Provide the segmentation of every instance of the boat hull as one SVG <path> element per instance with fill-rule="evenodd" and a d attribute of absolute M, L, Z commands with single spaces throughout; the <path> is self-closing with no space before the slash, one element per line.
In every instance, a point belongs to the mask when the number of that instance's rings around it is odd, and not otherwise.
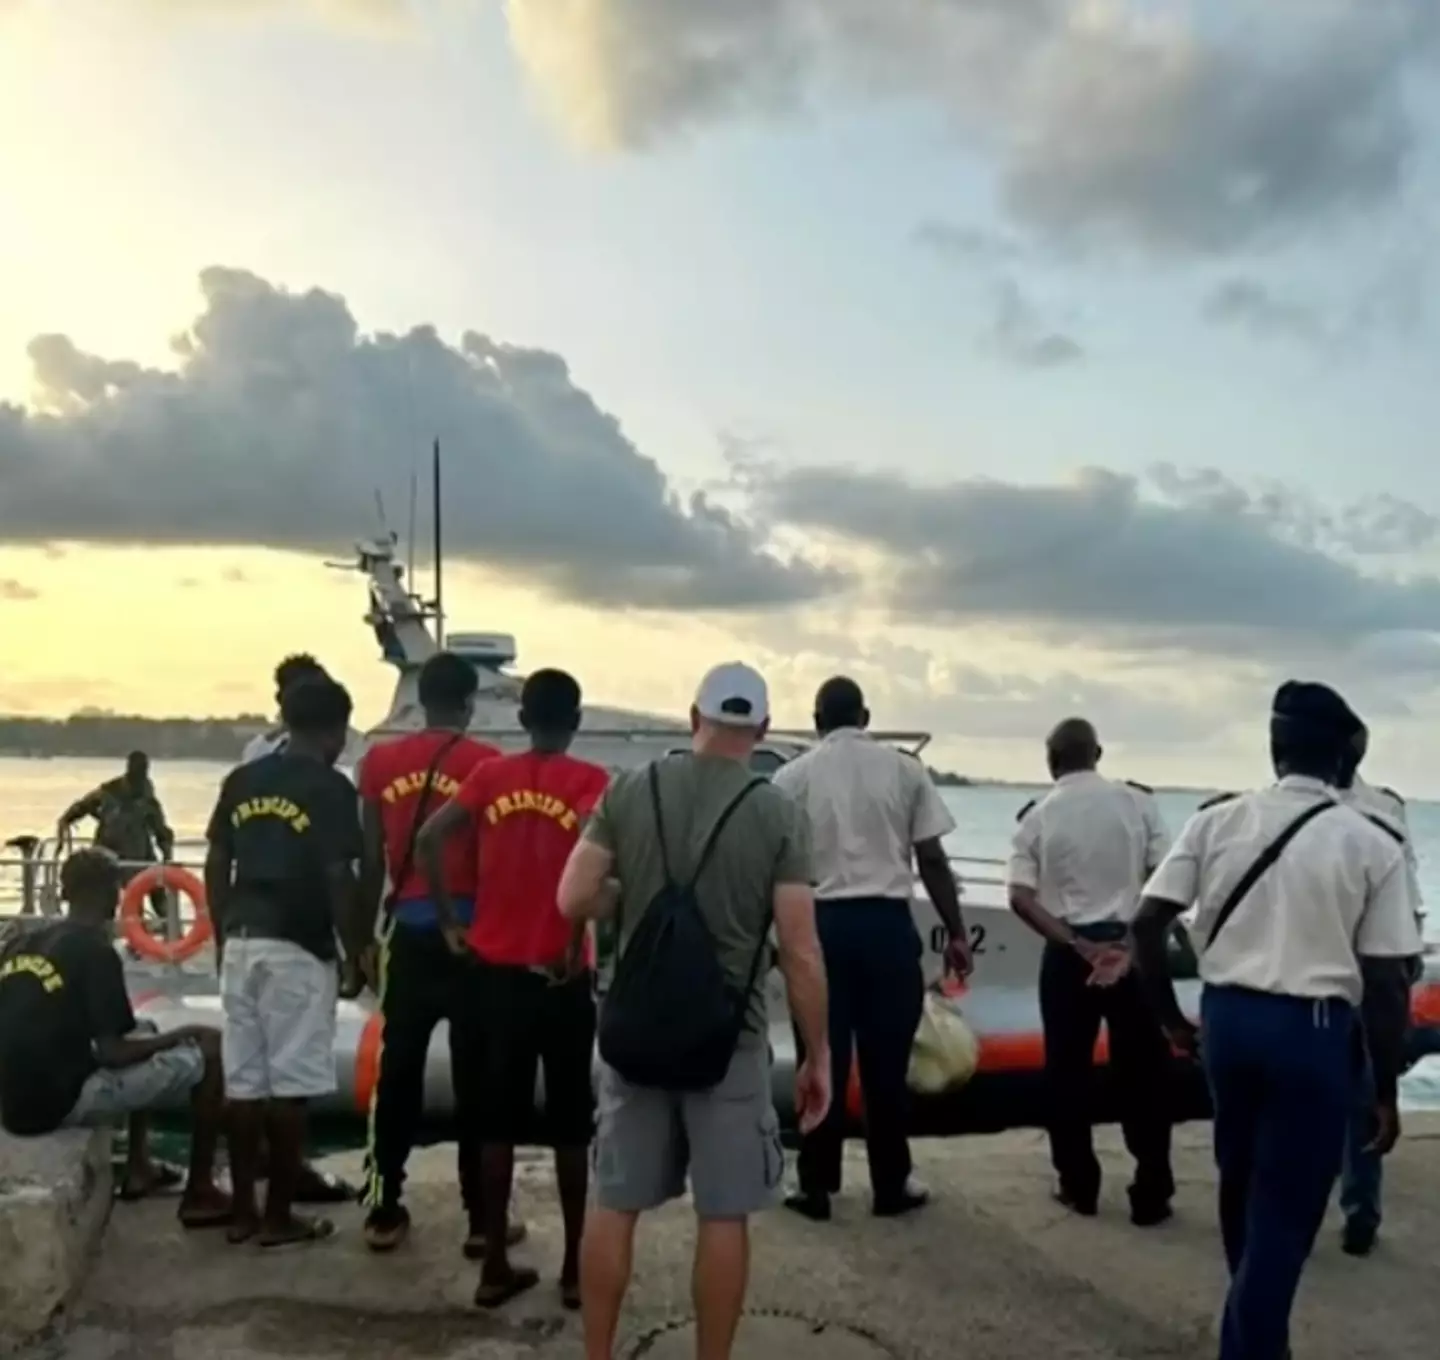
<path fill-rule="evenodd" d="M 979 1041 L 979 1069 L 962 1089 L 939 1096 L 916 1096 L 913 1105 L 913 1133 L 943 1136 L 1041 1125 L 1044 1121 L 1043 1055 L 1037 988 L 1040 942 L 1009 912 L 992 904 L 966 907 L 977 964 L 971 982 L 955 1001 Z M 336 1044 L 336 1091 L 315 1105 L 321 1118 L 360 1123 L 366 1119 L 377 1075 L 381 1043 L 381 1024 L 372 997 L 340 1003 Z M 180 969 L 129 963 L 128 979 L 137 1016 L 165 1030 L 192 1023 L 221 1025 L 213 968 L 196 963 Z M 774 971 L 767 980 L 775 1105 L 785 1128 L 794 1126 L 795 1042 L 786 1011 L 783 982 Z M 1440 959 L 1431 957 L 1424 982 L 1416 990 L 1411 1044 L 1414 1057 L 1440 1053 Z M 443 1022 L 431 1039 L 424 1089 L 426 1119 L 444 1127 L 453 1115 L 448 1033 Z M 1179 1062 L 1173 1095 L 1177 1120 L 1209 1118 L 1208 1092 L 1197 1063 Z M 916 902 L 916 922 L 922 938 L 927 983 L 940 980 L 943 934 L 931 931 L 935 916 L 928 902 Z M 1099 1122 L 1113 1122 L 1118 1116 L 1102 1035 L 1098 1046 L 1094 1112 Z M 1181 956 L 1176 956 L 1177 994 L 1186 1013 L 1197 1014 L 1200 987 Z M 854 1089 L 846 1102 L 856 1125 L 862 1115 Z M 543 1079 L 537 1084 L 536 1108 L 543 1107 Z"/>

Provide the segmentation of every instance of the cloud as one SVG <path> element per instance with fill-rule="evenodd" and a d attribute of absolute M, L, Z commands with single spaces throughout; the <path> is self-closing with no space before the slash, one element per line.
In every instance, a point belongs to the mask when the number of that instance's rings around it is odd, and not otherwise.
<path fill-rule="evenodd" d="M 1417 139 L 1403 81 L 1434 21 L 1428 0 L 1348 0 L 1286 8 L 1277 24 L 1271 4 L 1238 0 L 1232 24 L 1189 25 L 1171 7 L 1125 0 L 1101 6 L 1072 0 L 889 0 L 734 0 L 721 4 L 675 4 L 670 0 L 509 0 L 507 14 L 516 51 L 552 107 L 579 143 L 600 150 L 638 149 L 720 118 L 773 114 L 839 90 L 930 105 L 955 120 L 966 147 L 985 146 L 998 157 L 1001 197 L 1018 220 L 1054 238 L 1096 235 L 1166 253 L 1218 253 L 1305 231 L 1327 219 L 1397 198 Z"/>
<path fill-rule="evenodd" d="M 917 244 L 944 260 L 956 264 L 1012 264 L 1024 258 L 1027 252 L 1024 244 L 1012 237 L 969 225 L 928 218 L 915 228 L 914 237 Z"/>
<path fill-rule="evenodd" d="M 20 581 L 12 578 L 0 578 L 0 602 L 22 603 L 27 602 L 32 602 L 40 598 L 40 592 Z"/>
<path fill-rule="evenodd" d="M 982 347 L 1020 367 L 1036 369 L 1051 369 L 1076 363 L 1085 357 L 1083 347 L 1071 336 L 1048 329 L 1043 322 L 1036 307 L 1013 279 L 1006 279 L 995 287 L 993 295 L 993 314 L 981 339 Z"/>
<path fill-rule="evenodd" d="M 560 355 L 503 343 L 475 330 L 449 345 L 430 327 L 364 336 L 342 297 L 316 289 L 292 293 L 242 270 L 215 268 L 202 273 L 203 311 L 175 345 L 178 367 L 164 372 L 84 353 L 67 336 L 39 336 L 30 347 L 36 396 L 32 409 L 0 405 L 0 531 L 13 541 L 78 540 L 115 543 L 244 544 L 305 550 L 336 550 L 373 525 L 375 488 L 401 507 L 416 456 L 436 433 L 444 441 L 448 545 L 460 556 L 537 580 L 570 599 L 600 605 L 704 609 L 755 608 L 807 600 L 839 586 L 836 573 L 771 552 L 756 530 L 703 495 L 681 496 L 572 377 Z"/>
<path fill-rule="evenodd" d="M 1188 484 L 1171 470 L 1167 499 L 1150 491 L 1136 478 L 1092 466 L 1062 485 L 1029 486 L 984 479 L 921 487 L 897 475 L 821 467 L 769 472 L 755 486 L 767 512 L 779 520 L 830 533 L 882 554 L 890 569 L 879 576 L 894 615 L 917 622 L 1002 623 L 1023 629 L 1153 651 L 1320 655 L 1390 632 L 1440 632 L 1440 580 L 1426 574 L 1403 577 L 1371 574 L 1343 556 L 1303 541 L 1305 522 L 1282 497 L 1253 498 L 1218 474 Z M 1391 516 L 1337 515 L 1329 532 L 1359 536 L 1355 524 L 1383 526 L 1382 542 L 1422 537 L 1426 514 L 1392 510 Z"/>
<path fill-rule="evenodd" d="M 1217 325 L 1243 329 L 1260 339 L 1284 339 L 1320 349 L 1329 348 L 1335 338 L 1324 314 L 1315 306 L 1278 295 L 1265 285 L 1250 279 L 1231 279 L 1217 286 L 1206 299 L 1202 310 L 1206 319 Z"/>

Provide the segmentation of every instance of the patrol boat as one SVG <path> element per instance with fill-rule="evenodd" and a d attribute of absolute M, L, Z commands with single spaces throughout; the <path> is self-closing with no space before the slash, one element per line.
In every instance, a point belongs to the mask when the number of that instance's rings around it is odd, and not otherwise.
<path fill-rule="evenodd" d="M 942 1136 L 1044 1123 L 1043 1049 L 1037 990 L 1042 942 L 1007 909 L 1001 861 L 956 856 L 954 864 L 965 888 L 964 911 L 977 966 L 967 985 L 941 1003 L 958 1010 L 977 1041 L 975 1071 L 959 1088 L 914 1102 L 913 1132 Z M 418 669 L 442 646 L 468 657 L 480 677 L 481 691 L 470 731 L 504 750 L 523 750 L 529 739 L 515 720 L 522 680 L 511 671 L 519 656 L 514 637 L 499 633 L 458 633 L 445 637 L 439 586 L 430 602 L 407 589 L 394 534 L 357 543 L 354 561 L 329 565 L 360 572 L 367 579 L 369 607 L 364 619 L 374 631 L 383 659 L 399 672 L 390 712 L 367 736 L 378 739 L 419 730 L 424 724 L 417 691 Z M 146 953 L 173 957 L 126 958 L 127 978 L 137 1016 L 167 1028 L 196 1023 L 221 1023 L 212 950 L 158 943 Z M 687 722 L 641 712 L 588 706 L 574 752 L 614 770 L 635 767 L 670 752 L 689 749 Z M 336 1048 L 337 1091 L 317 1113 L 357 1124 L 366 1117 L 377 1074 L 381 1034 L 373 997 L 341 1003 Z M 773 970 L 767 979 L 775 1104 L 785 1126 L 793 1126 L 795 1049 L 781 976 Z M 1432 951 L 1413 994 L 1412 1053 L 1440 1053 L 1440 956 Z M 20 866 L 35 910 L 54 909 L 58 849 L 30 837 L 20 860 L 0 858 L 0 868 Z M 443 1126 L 452 1114 L 448 1037 L 441 1025 L 431 1041 L 425 1089 L 426 1114 Z M 919 894 L 912 904 L 928 987 L 941 986 L 945 933 L 929 900 Z M 811 745 L 811 733 L 776 731 L 756 751 L 754 767 L 767 774 Z M 1174 1096 L 1177 1118 L 1208 1117 L 1208 1098 L 1198 1066 L 1181 1066 Z M 1171 954 L 1180 1002 L 1190 1015 L 1198 1013 L 1199 987 L 1189 946 L 1177 936 Z M 1113 1120 L 1119 1114 L 1105 1078 L 1106 1038 L 1097 1042 L 1096 1119 Z M 925 732 L 875 732 L 875 736 L 920 755 L 930 739 Z M 177 862 L 198 874 L 203 846 L 177 846 Z M 857 1124 L 864 1117 L 861 1092 L 855 1077 L 844 1098 Z"/>

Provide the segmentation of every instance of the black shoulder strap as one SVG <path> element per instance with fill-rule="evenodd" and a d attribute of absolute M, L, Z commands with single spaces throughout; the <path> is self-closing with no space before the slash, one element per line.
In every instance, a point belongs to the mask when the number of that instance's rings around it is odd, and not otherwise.
<path fill-rule="evenodd" d="M 713 851 L 731 817 L 753 791 L 770 781 L 762 777 L 757 777 L 750 780 L 726 806 L 718 817 L 703 846 L 690 881 L 692 890 L 707 865 Z"/>
<path fill-rule="evenodd" d="M 1406 842 L 1406 836 L 1397 828 L 1377 814 L 1364 813 L 1365 818 L 1390 837 L 1397 845 L 1404 846 Z"/>
<path fill-rule="evenodd" d="M 1307 824 L 1323 813 L 1341 805 L 1328 800 L 1309 807 L 1286 827 L 1255 861 L 1237 883 L 1222 906 L 1209 932 L 1205 948 L 1209 948 L 1236 909 L 1262 876 L 1273 866 L 1288 845 Z"/>
<path fill-rule="evenodd" d="M 732 815 L 753 790 L 770 782 L 762 776 L 749 781 L 724 808 L 706 839 L 687 887 L 692 889 L 701 875 L 719 838 Z M 659 845 L 663 876 L 667 887 L 677 887 L 671 868 L 667 845 L 664 819 L 659 790 L 658 761 L 651 763 L 648 769 L 649 790 Z"/>
<path fill-rule="evenodd" d="M 385 908 L 387 914 L 393 911 L 395 904 L 395 895 L 408 878 L 413 870 L 419 833 L 423 825 L 431 798 L 434 778 L 444 758 L 465 736 L 464 731 L 455 734 L 438 749 L 427 770 L 416 808 L 405 851 L 401 861 L 399 873 L 393 877 L 391 890 L 386 899 Z M 433 891 L 439 891 L 443 885 L 431 885 Z"/>

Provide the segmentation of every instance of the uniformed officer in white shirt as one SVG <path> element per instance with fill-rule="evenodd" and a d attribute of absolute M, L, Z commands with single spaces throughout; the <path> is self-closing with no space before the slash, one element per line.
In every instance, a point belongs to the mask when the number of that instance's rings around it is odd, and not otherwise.
<path fill-rule="evenodd" d="M 1179 1010 L 1166 959 L 1165 935 L 1176 916 L 1194 906 L 1202 994 L 1199 1042 L 1212 1092 L 1222 1234 L 1231 1277 L 1222 1326 L 1220 1360 L 1285 1360 L 1293 1299 L 1341 1166 L 1347 1126 L 1367 1040 L 1377 1091 L 1374 1148 L 1387 1152 L 1398 1135 L 1397 1090 L 1409 1004 L 1410 964 L 1421 947 L 1401 851 L 1392 839 L 1339 799 L 1335 787 L 1359 722 L 1340 696 L 1325 686 L 1288 682 L 1275 694 L 1270 744 L 1278 783 L 1215 805 L 1193 816 L 1148 884 L 1133 930 L 1138 967 L 1162 1022 L 1176 1044 L 1194 1051 L 1198 1031 Z"/>
<path fill-rule="evenodd" d="M 1145 882 L 1168 848 L 1168 838 L 1150 789 L 1109 779 L 1097 772 L 1102 749 L 1090 722 L 1074 717 L 1059 724 L 1046 739 L 1047 760 L 1055 785 L 1045 796 L 1022 809 L 1006 876 L 1011 909 L 1046 941 L 1039 982 L 1049 1114 L 1047 1122 L 1060 1203 L 1086 1216 L 1096 1213 L 1102 1173 L 1092 1141 L 1092 1056 L 1102 1020 L 1108 1029 L 1111 1074 L 1116 1085 L 1126 1143 L 1137 1164 L 1129 1194 L 1132 1222 L 1145 1227 L 1168 1219 L 1175 1186 L 1170 1162 L 1172 1061 L 1168 1044 L 1135 976 L 1125 966 L 1125 941 Z"/>
<path fill-rule="evenodd" d="M 924 1205 L 927 1193 L 914 1182 L 907 1133 L 910 1100 L 906 1080 L 911 1050 L 923 1007 L 922 947 L 912 918 L 912 860 L 950 936 L 945 958 L 952 971 L 967 975 L 972 964 L 956 883 L 941 839 L 956 827 L 921 761 L 873 739 L 865 731 L 870 719 L 859 686 L 838 676 L 818 690 L 814 716 L 820 744 L 776 771 L 772 782 L 793 797 L 808 815 L 816 880 L 816 917 L 828 977 L 833 1103 L 825 1123 L 802 1139 L 798 1160 L 799 1191 L 786 1200 L 787 1207 L 815 1220 L 829 1219 L 831 1196 L 840 1190 L 847 1087 L 853 1043 L 865 1098 L 867 1148 L 875 1214 L 892 1217 Z"/>
<path fill-rule="evenodd" d="M 1340 1206 L 1345 1219 L 1341 1245 L 1348 1255 L 1366 1256 L 1374 1249 L 1381 1220 L 1382 1158 L 1370 1147 L 1373 1130 L 1374 1088 L 1367 1065 L 1364 1079 L 1358 1085 L 1347 1136 L 1340 1185 Z M 1418 925 L 1424 920 L 1415 849 L 1409 832 L 1403 799 L 1391 789 L 1371 786 L 1357 772 L 1368 751 L 1368 730 L 1362 725 L 1354 738 L 1338 782 L 1342 799 L 1357 810 L 1399 845 L 1405 858 L 1407 885 Z"/>
<path fill-rule="evenodd" d="M 277 707 L 285 689 L 297 680 L 316 674 L 323 675 L 327 674 L 323 666 L 310 654 L 300 653 L 285 657 L 277 666 L 274 675 Z M 288 733 L 282 723 L 250 739 L 243 748 L 239 764 L 247 764 L 285 749 L 288 741 Z M 365 738 L 353 729 L 348 732 L 346 746 L 337 762 L 337 767 L 354 779 L 355 769 L 366 748 Z"/>

